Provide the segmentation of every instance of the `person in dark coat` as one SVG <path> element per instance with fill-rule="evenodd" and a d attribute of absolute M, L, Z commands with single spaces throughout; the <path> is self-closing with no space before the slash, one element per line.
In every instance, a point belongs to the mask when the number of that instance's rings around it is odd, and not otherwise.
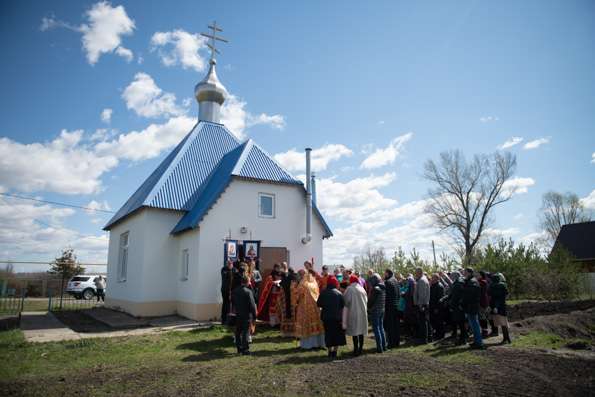
<path fill-rule="evenodd" d="M 235 340 L 238 354 L 246 355 L 250 354 L 249 349 L 249 343 L 250 325 L 256 318 L 256 307 L 253 292 L 249 287 L 250 279 L 247 277 L 243 277 L 241 281 L 241 285 L 235 288 L 232 292 L 232 304 L 235 311 L 236 317 Z"/>
<path fill-rule="evenodd" d="M 345 302 L 342 294 L 339 289 L 339 283 L 335 276 L 330 276 L 327 280 L 327 285 L 318 298 L 317 302 L 317 306 L 321 308 L 321 319 L 323 323 L 325 332 L 325 343 L 328 350 L 328 356 L 331 360 L 337 358 L 338 346 L 342 346 L 346 345 L 346 341 L 345 332 L 342 326 L 342 315 Z"/>
<path fill-rule="evenodd" d="M 433 331 L 433 339 L 438 340 L 444 338 L 445 331 L 444 328 L 444 319 L 442 307 L 443 306 L 441 301 L 444 295 L 444 287 L 438 275 L 434 274 L 431 278 L 430 285 L 430 300 L 429 302 L 430 318 L 431 327 Z"/>
<path fill-rule="evenodd" d="M 237 270 L 235 269 L 231 260 L 228 260 L 224 265 L 221 270 L 221 291 L 222 299 L 221 316 L 221 320 L 222 324 L 226 324 L 227 320 L 227 316 L 230 310 L 231 297 L 233 278 L 234 280 L 234 273 L 237 273 Z"/>
<path fill-rule="evenodd" d="M 488 334 L 489 314 L 490 309 L 489 306 L 489 300 L 488 291 L 489 283 L 488 274 L 484 271 L 479 271 L 480 276 L 478 280 L 480 287 L 481 292 L 480 296 L 480 300 L 479 321 L 481 329 L 482 334 L 482 338 L 487 338 L 489 333 Z"/>
<path fill-rule="evenodd" d="M 491 312 L 494 325 L 497 329 L 498 326 L 502 327 L 503 339 L 501 343 L 511 343 L 508 326 L 507 313 L 506 298 L 508 293 L 507 286 L 503 279 L 502 275 L 499 273 L 492 276 L 492 282 L 489 289 L 490 303 Z"/>
<path fill-rule="evenodd" d="M 370 283 L 371 293 L 368 302 L 368 313 L 372 321 L 372 325 L 377 347 L 377 354 L 386 351 L 386 341 L 383 324 L 384 314 L 385 310 L 386 290 L 385 286 L 379 274 L 374 273 L 370 279 Z"/>
<path fill-rule="evenodd" d="M 451 275 L 452 284 L 449 290 L 448 303 L 451 315 L 452 333 L 452 338 L 456 340 L 455 344 L 460 345 L 466 343 L 468 337 L 465 319 L 465 315 L 462 306 L 462 298 L 464 279 L 458 271 L 453 271 Z M 457 330 L 458 332 L 458 340 L 457 337 Z"/>
<path fill-rule="evenodd" d="M 462 294 L 462 307 L 474 337 L 474 341 L 471 345 L 471 348 L 478 349 L 482 349 L 486 347 L 483 344 L 483 340 L 478 316 L 480 308 L 481 292 L 480 284 L 474 276 L 474 272 L 472 268 L 467 268 L 465 271 L 465 279 Z"/>
<path fill-rule="evenodd" d="M 384 319 L 384 327 L 386 335 L 388 349 L 395 348 L 400 345 L 400 322 L 398 314 L 400 291 L 400 286 L 394 275 L 393 271 L 390 269 L 386 269 L 384 275 L 384 282 L 386 290 L 385 310 Z"/>

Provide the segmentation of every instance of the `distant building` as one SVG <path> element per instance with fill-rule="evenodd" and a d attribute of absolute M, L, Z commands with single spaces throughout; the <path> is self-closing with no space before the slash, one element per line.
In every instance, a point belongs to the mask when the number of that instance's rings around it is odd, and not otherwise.
<path fill-rule="evenodd" d="M 561 247 L 568 251 L 578 262 L 582 263 L 585 272 L 595 272 L 595 221 L 583 222 L 563 225 L 555 242 L 552 252 Z"/>
<path fill-rule="evenodd" d="M 199 106 L 199 119 L 197 124 L 132 195 L 103 229 L 110 231 L 108 259 L 108 292 L 106 306 L 120 309 L 138 316 L 153 316 L 177 313 L 191 319 L 204 320 L 218 318 L 220 313 L 220 271 L 227 256 L 237 259 L 256 254 L 260 260 L 261 271 L 265 277 L 274 263 L 284 261 L 300 268 L 305 260 L 314 259 L 315 266 L 321 268 L 323 253 L 323 240 L 333 235 L 312 198 L 311 177 L 307 171 L 308 189 L 270 157 L 264 150 L 251 140 L 241 142 L 220 122 L 219 111 L 228 93 L 217 77 L 215 60 L 212 56 L 207 76 L 194 89 Z"/>

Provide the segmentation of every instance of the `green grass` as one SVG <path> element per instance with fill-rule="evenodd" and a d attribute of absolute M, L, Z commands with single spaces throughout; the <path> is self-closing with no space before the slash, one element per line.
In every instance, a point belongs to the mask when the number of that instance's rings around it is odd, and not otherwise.
<path fill-rule="evenodd" d="M 523 335 L 517 336 L 513 341 L 512 346 L 519 348 L 528 348 L 557 349 L 565 347 L 567 344 L 575 342 L 585 342 L 589 345 L 591 341 L 573 338 L 564 338 L 556 334 L 542 331 L 533 331 Z"/>

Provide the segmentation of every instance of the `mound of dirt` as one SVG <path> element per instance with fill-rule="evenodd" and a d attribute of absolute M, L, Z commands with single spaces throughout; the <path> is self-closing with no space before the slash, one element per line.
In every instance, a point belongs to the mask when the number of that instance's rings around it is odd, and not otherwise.
<path fill-rule="evenodd" d="M 532 302 L 525 302 L 509 306 L 507 313 L 509 321 L 516 321 L 525 319 L 531 317 L 554 314 L 567 313 L 579 310 L 586 310 L 595 307 L 595 300 L 584 300 L 580 301 L 574 301 Z"/>
<path fill-rule="evenodd" d="M 587 310 L 575 311 L 568 313 L 531 317 L 513 324 L 513 328 L 521 333 L 533 331 L 541 331 L 555 334 L 563 338 L 572 339 L 570 338 L 588 339 L 595 343 L 595 307 Z"/>

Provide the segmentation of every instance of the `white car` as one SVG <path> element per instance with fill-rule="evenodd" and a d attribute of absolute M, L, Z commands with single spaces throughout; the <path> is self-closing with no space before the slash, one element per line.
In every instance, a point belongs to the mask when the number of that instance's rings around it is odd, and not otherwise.
<path fill-rule="evenodd" d="M 93 299 L 96 295 L 96 287 L 94 281 L 99 275 L 78 275 L 71 278 L 68 282 L 66 292 L 73 296 L 77 299 L 83 299 L 88 300 Z"/>

